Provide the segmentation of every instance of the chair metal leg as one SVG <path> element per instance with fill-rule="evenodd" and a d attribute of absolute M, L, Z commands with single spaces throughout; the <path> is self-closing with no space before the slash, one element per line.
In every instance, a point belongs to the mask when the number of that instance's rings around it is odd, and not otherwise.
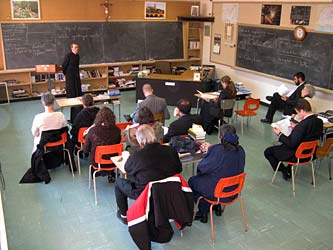
<path fill-rule="evenodd" d="M 218 140 L 220 140 L 220 129 L 221 123 L 221 119 L 219 119 L 218 122 Z"/>
<path fill-rule="evenodd" d="M 96 207 L 98 205 L 97 194 L 96 179 L 96 173 L 102 171 L 100 170 L 96 170 L 95 172 L 94 170 L 93 177 L 94 191 L 95 203 Z"/>
<path fill-rule="evenodd" d="M 195 216 L 198 210 L 198 207 L 200 200 L 204 197 L 200 196 L 195 204 L 194 208 L 192 221 L 196 220 L 195 219 Z"/>
<path fill-rule="evenodd" d="M 333 157 L 328 157 L 328 166 L 329 176 L 329 180 L 332 180 L 331 171 L 331 158 Z"/>
<path fill-rule="evenodd" d="M 71 170 L 71 172 L 74 179 L 74 173 L 72 161 L 70 153 L 68 149 L 64 148 L 64 151 L 66 151 L 68 155 L 69 163 Z"/>
<path fill-rule="evenodd" d="M 246 233 L 248 230 L 248 228 L 246 220 L 245 212 L 243 202 L 241 198 L 242 197 L 239 197 L 240 205 L 242 213 L 244 225 L 244 229 Z"/>
<path fill-rule="evenodd" d="M 91 175 L 92 165 L 89 165 L 88 181 L 89 185 L 88 183 L 88 187 L 90 190 L 91 182 Z"/>
<path fill-rule="evenodd" d="M 294 166 L 293 164 L 291 168 L 292 176 L 292 185 L 293 195 L 295 198 L 295 175 L 294 170 Z"/>
<path fill-rule="evenodd" d="M 315 170 L 313 161 L 311 161 L 312 175 L 312 179 L 314 189 L 315 187 Z"/>
<path fill-rule="evenodd" d="M 79 175 L 81 175 L 81 171 L 80 160 L 79 154 L 82 150 L 83 149 L 79 149 L 77 152 L 77 161 L 78 171 Z"/>
<path fill-rule="evenodd" d="M 272 185 L 276 177 L 276 175 L 279 169 L 280 165 L 282 162 L 281 160 L 278 164 L 276 169 L 272 178 Z"/>
<path fill-rule="evenodd" d="M 243 137 L 243 126 L 244 120 L 243 122 L 244 118 L 245 117 L 242 117 L 241 122 L 241 132 Z"/>
<path fill-rule="evenodd" d="M 214 238 L 214 224 L 213 217 L 213 213 L 212 208 L 213 210 L 213 204 L 211 204 L 210 207 L 210 215 L 211 231 L 211 241 L 214 246 L 215 241 Z"/>

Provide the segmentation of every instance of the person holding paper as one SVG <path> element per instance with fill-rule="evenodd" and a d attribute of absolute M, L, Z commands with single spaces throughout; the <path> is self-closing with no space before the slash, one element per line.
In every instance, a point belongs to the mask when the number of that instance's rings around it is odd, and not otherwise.
<path fill-rule="evenodd" d="M 274 171 L 276 170 L 279 161 L 296 161 L 295 154 L 298 147 L 302 142 L 311 141 L 319 139 L 322 134 L 323 128 L 323 122 L 312 113 L 310 104 L 307 100 L 303 99 L 299 99 L 296 103 L 295 108 L 297 115 L 301 120 L 292 130 L 289 136 L 285 135 L 281 131 L 277 126 L 273 128 L 274 133 L 279 137 L 278 141 L 282 144 L 272 146 L 267 148 L 264 152 L 265 157 L 269 162 Z M 282 165 L 279 169 L 282 173 L 283 179 L 288 180 L 290 177 L 291 170 L 290 166 L 286 167 Z"/>
<path fill-rule="evenodd" d="M 281 96 L 278 92 L 274 93 L 273 97 L 266 97 L 271 103 L 267 111 L 266 116 L 265 118 L 261 119 L 261 122 L 271 124 L 273 120 L 274 115 L 276 111 L 282 109 L 284 114 L 286 115 L 290 115 L 294 113 L 294 107 L 296 102 L 301 96 L 301 92 L 304 87 L 305 81 L 305 77 L 304 73 L 300 72 L 299 72 L 294 75 L 294 83 L 296 84 L 297 88 L 292 92 L 290 96 L 284 95 Z"/>
<path fill-rule="evenodd" d="M 208 102 L 204 102 L 201 107 L 200 116 L 204 130 L 208 133 L 206 134 L 211 134 L 213 130 L 214 126 L 217 122 L 220 116 L 223 115 L 230 117 L 233 111 L 232 109 L 228 110 L 225 110 L 224 114 L 220 114 L 221 110 L 220 109 L 220 104 L 222 100 L 227 99 L 235 99 L 237 92 L 235 86 L 233 82 L 229 76 L 223 76 L 221 80 L 221 84 L 223 87 L 223 89 L 220 94 L 217 100 Z"/>

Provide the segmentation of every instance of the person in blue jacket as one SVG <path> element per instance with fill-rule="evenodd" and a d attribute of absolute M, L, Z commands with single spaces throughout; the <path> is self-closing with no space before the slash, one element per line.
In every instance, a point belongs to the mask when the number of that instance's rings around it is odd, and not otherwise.
<path fill-rule="evenodd" d="M 220 129 L 220 138 L 221 144 L 211 145 L 205 142 L 201 147 L 202 150 L 208 150 L 206 155 L 199 164 L 197 170 L 197 174 L 189 179 L 189 184 L 193 192 L 195 203 L 200 196 L 203 196 L 209 199 L 214 199 L 214 190 L 216 185 L 221 178 L 234 176 L 244 172 L 245 160 L 245 151 L 239 144 L 235 128 L 229 124 L 224 124 Z M 208 220 L 209 204 L 202 199 L 200 200 L 199 206 L 199 210 L 196 215 L 195 219 L 199 220 L 203 223 L 207 223 Z M 215 206 L 214 209 L 217 216 L 222 214 L 221 206 Z M 232 200 L 232 198 L 226 198 L 223 200 L 227 202 Z"/>

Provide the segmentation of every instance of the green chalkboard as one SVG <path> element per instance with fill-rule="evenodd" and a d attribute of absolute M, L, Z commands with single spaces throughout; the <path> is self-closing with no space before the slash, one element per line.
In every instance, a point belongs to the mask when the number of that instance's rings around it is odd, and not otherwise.
<path fill-rule="evenodd" d="M 272 75 L 284 78 L 291 79 L 294 73 L 301 71 L 305 73 L 306 77 L 306 82 L 322 88 L 333 89 L 333 35 L 331 34 L 308 32 L 304 41 L 296 41 L 293 36 L 293 31 L 267 28 L 244 26 L 238 26 L 238 41 L 236 61 L 236 65 L 240 67 Z"/>
<path fill-rule="evenodd" d="M 106 23 L 98 22 L 67 22 L 65 23 L 3 23 L 1 24 L 6 65 L 7 69 L 29 68 L 33 67 L 37 64 L 61 64 L 65 54 L 69 52 L 69 46 L 74 41 L 79 42 L 80 50 L 81 64 L 108 63 L 155 59 L 179 59 L 183 58 L 183 31 L 181 22 L 110 22 Z"/>

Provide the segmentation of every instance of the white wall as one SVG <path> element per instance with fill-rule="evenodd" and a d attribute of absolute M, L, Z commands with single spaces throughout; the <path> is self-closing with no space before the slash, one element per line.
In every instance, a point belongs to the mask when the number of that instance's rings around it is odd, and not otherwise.
<path fill-rule="evenodd" d="M 282 84 L 284 84 L 291 89 L 294 88 L 292 81 L 288 82 L 281 80 L 275 80 L 271 78 L 252 73 L 250 73 L 227 66 L 220 64 L 212 63 L 210 60 L 210 51 L 211 37 L 204 37 L 203 42 L 203 47 L 202 64 L 212 64 L 216 66 L 216 78 L 220 78 L 224 75 L 228 75 L 236 82 L 243 82 L 246 89 L 250 89 L 253 93 L 252 97 L 260 98 L 262 102 L 268 103 L 265 97 L 268 95 L 272 95 L 278 87 Z M 325 111 L 329 109 L 333 111 L 333 91 L 329 91 L 332 93 L 325 93 L 317 90 L 315 97 L 313 99 L 313 104 L 316 108 L 317 111 Z M 201 0 L 201 15 L 208 16 L 212 11 L 212 2 L 209 0 Z"/>

